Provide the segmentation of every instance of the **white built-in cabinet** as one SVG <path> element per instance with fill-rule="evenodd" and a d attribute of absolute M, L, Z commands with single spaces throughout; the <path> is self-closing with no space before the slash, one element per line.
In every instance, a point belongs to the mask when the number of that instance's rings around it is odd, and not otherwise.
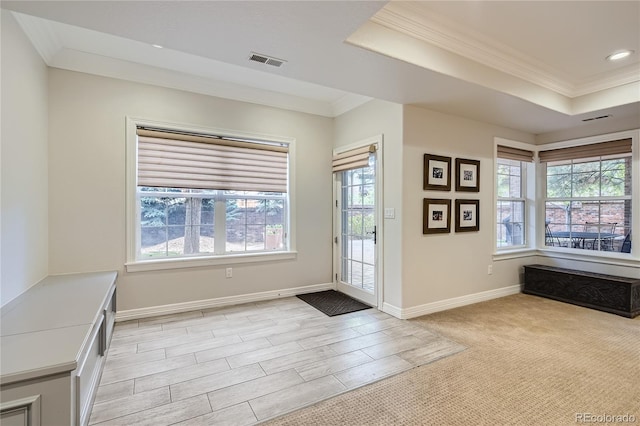
<path fill-rule="evenodd" d="M 0 424 L 8 426 L 87 425 L 89 418 L 114 326 L 116 306 L 116 272 L 90 273 L 49 276 L 0 309 Z"/>

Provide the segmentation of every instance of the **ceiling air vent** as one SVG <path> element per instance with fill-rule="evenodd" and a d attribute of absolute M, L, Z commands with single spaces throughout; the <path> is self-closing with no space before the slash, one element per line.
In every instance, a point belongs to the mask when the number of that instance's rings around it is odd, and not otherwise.
<path fill-rule="evenodd" d="M 599 120 L 609 118 L 612 116 L 610 115 L 602 115 L 604 116 L 600 116 L 583 119 L 582 121 L 585 122 L 596 120 Z"/>
<path fill-rule="evenodd" d="M 249 60 L 269 65 L 273 66 L 278 67 L 282 66 L 286 61 L 265 55 L 253 52 L 252 51 L 249 57 Z"/>

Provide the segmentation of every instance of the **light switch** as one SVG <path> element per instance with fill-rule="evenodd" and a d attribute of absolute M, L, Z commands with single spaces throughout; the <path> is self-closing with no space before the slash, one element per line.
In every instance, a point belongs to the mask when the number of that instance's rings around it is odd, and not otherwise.
<path fill-rule="evenodd" d="M 395 209 L 393 208 L 385 208 L 384 211 L 384 215 L 385 219 L 394 219 L 395 217 Z"/>

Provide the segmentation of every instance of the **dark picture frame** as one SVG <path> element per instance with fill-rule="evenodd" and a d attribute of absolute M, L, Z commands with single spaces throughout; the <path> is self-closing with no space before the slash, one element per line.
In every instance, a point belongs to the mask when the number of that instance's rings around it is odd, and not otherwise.
<path fill-rule="evenodd" d="M 480 211 L 479 206 L 480 200 L 456 199 L 455 202 L 455 232 L 470 232 L 479 231 L 479 221 Z"/>
<path fill-rule="evenodd" d="M 451 191 L 451 157 L 441 156 L 428 154 L 424 154 L 423 190 L 430 190 Z"/>
<path fill-rule="evenodd" d="M 467 192 L 480 192 L 480 160 L 474 160 L 457 158 L 455 162 L 456 174 L 456 191 Z"/>
<path fill-rule="evenodd" d="M 451 199 L 443 199 L 423 198 L 423 234 L 428 234 L 449 233 L 451 229 Z"/>

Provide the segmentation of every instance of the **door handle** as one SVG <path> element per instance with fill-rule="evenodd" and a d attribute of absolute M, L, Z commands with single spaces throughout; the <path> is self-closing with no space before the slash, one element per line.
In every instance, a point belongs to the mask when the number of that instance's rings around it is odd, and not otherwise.
<path fill-rule="evenodd" d="M 377 242 L 377 226 L 374 226 L 374 227 L 373 231 L 369 232 L 366 233 L 369 235 L 373 235 L 374 239 L 374 244 L 378 243 Z"/>

